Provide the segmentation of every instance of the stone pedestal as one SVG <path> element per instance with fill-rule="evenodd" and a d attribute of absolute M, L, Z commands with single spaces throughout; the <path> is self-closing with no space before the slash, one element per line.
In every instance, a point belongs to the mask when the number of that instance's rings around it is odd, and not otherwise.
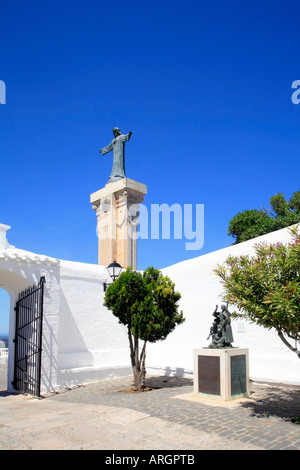
<path fill-rule="evenodd" d="M 147 186 L 143 184 L 127 178 L 123 178 L 115 182 L 107 183 L 105 187 L 90 195 L 90 200 L 96 212 L 97 218 L 98 252 L 98 264 L 108 266 L 111 262 L 116 261 L 124 268 L 130 266 L 134 269 L 137 269 L 137 229 L 139 214 L 139 204 L 143 201 L 147 191 Z"/>
<path fill-rule="evenodd" d="M 249 368 L 248 349 L 232 348 L 216 349 L 202 348 L 200 349 L 194 349 L 194 393 L 202 397 L 211 398 L 227 401 L 238 399 L 244 397 L 249 397 Z"/>

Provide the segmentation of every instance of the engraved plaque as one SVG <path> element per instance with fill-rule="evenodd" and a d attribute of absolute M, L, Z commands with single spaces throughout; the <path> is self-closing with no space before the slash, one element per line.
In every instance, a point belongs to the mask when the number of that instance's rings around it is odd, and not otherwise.
<path fill-rule="evenodd" d="M 247 386 L 246 379 L 247 381 L 246 366 L 246 355 L 237 355 L 235 356 L 231 356 L 231 396 L 236 395 L 245 394 L 247 391 Z"/>
<path fill-rule="evenodd" d="M 220 395 L 220 358 L 216 356 L 209 356 L 199 355 L 198 358 L 198 386 L 199 392 L 209 394 L 216 395 Z"/>

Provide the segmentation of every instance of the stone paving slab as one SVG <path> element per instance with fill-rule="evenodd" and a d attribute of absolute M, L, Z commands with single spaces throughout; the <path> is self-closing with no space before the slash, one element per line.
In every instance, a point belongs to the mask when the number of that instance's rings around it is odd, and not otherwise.
<path fill-rule="evenodd" d="M 156 388 L 147 392 L 136 394 L 123 392 L 133 383 L 131 377 L 126 377 L 93 383 L 64 390 L 48 395 L 41 399 L 32 398 L 28 396 L 0 393 L 0 449 L 19 450 L 31 449 L 56 450 L 88 449 L 93 450 L 262 450 L 271 449 L 300 450 L 300 425 L 291 421 L 292 416 L 300 416 L 300 391 L 298 387 L 253 386 L 250 399 L 231 406 L 217 406 L 206 403 L 197 403 L 182 399 L 183 395 L 193 394 L 191 379 L 167 377 L 148 377 L 148 385 Z"/>

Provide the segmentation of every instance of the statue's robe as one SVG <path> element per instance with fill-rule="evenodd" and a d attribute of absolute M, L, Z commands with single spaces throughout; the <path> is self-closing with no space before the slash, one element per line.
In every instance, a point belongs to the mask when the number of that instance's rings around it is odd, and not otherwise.
<path fill-rule="evenodd" d="M 129 133 L 125 135 L 119 135 L 115 138 L 112 141 L 109 145 L 101 149 L 101 154 L 105 154 L 113 150 L 113 165 L 110 177 L 108 182 L 113 182 L 125 177 L 125 142 L 129 141 L 130 137 Z"/>

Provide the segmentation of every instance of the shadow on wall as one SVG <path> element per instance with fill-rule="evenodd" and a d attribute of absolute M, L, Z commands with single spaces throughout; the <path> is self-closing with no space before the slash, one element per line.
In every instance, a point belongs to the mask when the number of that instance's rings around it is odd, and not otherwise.
<path fill-rule="evenodd" d="M 57 363 L 56 355 L 52 353 L 57 349 L 57 339 L 55 334 L 54 334 L 52 326 L 48 320 L 48 318 L 44 316 L 43 323 L 43 327 L 44 331 L 47 327 L 47 335 L 43 335 L 42 342 L 42 373 L 41 382 L 42 389 L 52 390 L 56 389 Z M 48 355 L 47 367 L 44 367 L 43 362 L 45 355 Z M 55 377 L 55 380 L 53 384 L 53 377 Z"/>
<path fill-rule="evenodd" d="M 42 390 L 52 391 L 64 387 L 81 383 L 84 378 L 81 374 L 76 373 L 76 368 L 79 372 L 83 368 L 92 368 L 93 364 L 93 356 L 89 351 L 76 323 L 62 289 L 59 286 L 59 301 L 56 321 L 53 323 L 53 317 L 45 315 L 43 329 L 45 333 L 43 336 L 43 362 L 42 385 Z"/>
<path fill-rule="evenodd" d="M 58 350 L 58 370 L 82 367 L 92 367 L 94 364 L 94 356 L 90 353 L 85 341 L 80 331 L 67 300 L 62 290 L 60 290 L 60 304 L 59 327 Z"/>
<path fill-rule="evenodd" d="M 148 367 L 147 368 L 147 373 L 149 376 L 154 375 L 158 376 L 162 376 L 166 378 L 184 378 L 188 380 L 186 381 L 193 380 L 193 371 L 178 367 L 174 368 L 167 366 L 164 368 L 150 366 Z"/>
<path fill-rule="evenodd" d="M 116 365 L 110 366 L 105 366 L 105 357 L 102 365 L 96 364 L 96 360 L 94 354 L 90 351 L 91 344 L 90 329 L 86 330 L 82 334 L 81 329 L 85 326 L 86 318 L 81 317 L 80 310 L 75 314 L 72 310 L 72 306 L 69 305 L 68 300 L 61 288 L 60 290 L 60 297 L 58 327 L 58 335 L 54 335 L 49 326 L 49 333 L 48 342 L 46 346 L 49 351 L 57 350 L 57 355 L 52 354 L 49 369 L 49 376 L 48 383 L 51 384 L 51 379 L 56 373 L 57 381 L 56 389 L 66 388 L 116 377 L 127 376 L 131 374 L 131 368 L 125 365 L 121 366 Z M 47 387 L 47 390 L 53 389 L 53 387 Z"/>
<path fill-rule="evenodd" d="M 185 377 L 186 373 L 185 369 L 183 368 L 178 368 L 172 369 L 171 367 L 167 366 L 165 370 L 165 376 L 183 377 Z"/>
<path fill-rule="evenodd" d="M 175 375 L 162 375 L 158 376 L 153 376 L 147 377 L 146 375 L 145 382 L 145 386 L 156 389 L 157 388 L 173 388 L 189 386 L 189 387 L 193 387 L 193 378 L 187 377 L 182 376 L 184 375 L 173 376 Z M 167 371 L 171 368 L 166 368 L 166 373 Z M 181 371 L 182 374 L 182 368 Z"/>

